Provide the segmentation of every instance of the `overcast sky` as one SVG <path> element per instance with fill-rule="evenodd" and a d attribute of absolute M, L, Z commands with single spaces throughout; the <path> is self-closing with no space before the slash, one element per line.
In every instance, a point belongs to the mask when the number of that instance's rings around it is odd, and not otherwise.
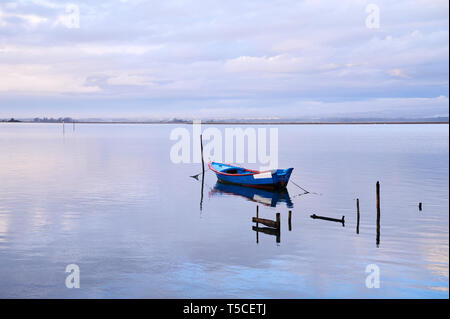
<path fill-rule="evenodd" d="M 164 118 L 177 117 L 200 118 L 230 118 L 349 117 L 415 117 L 448 116 L 449 97 L 449 20 L 447 0 L 371 1 L 354 0 L 328 1 L 313 0 L 303 1 L 183 0 L 145 1 L 141 0 L 79 1 L 28 0 L 6 1 L 0 0 L 0 117 L 69 116 L 80 118 L 93 117 Z M 376 15 L 379 8 L 379 21 Z"/>

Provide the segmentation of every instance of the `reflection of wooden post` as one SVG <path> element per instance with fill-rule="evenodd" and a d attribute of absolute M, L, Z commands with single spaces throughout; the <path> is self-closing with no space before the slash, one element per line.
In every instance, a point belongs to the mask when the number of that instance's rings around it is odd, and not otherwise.
<path fill-rule="evenodd" d="M 202 211 L 203 194 L 204 192 L 204 172 L 202 175 L 201 193 L 200 207 L 200 211 Z"/>
<path fill-rule="evenodd" d="M 288 216 L 288 227 L 290 232 L 292 229 L 291 219 L 292 215 L 292 211 L 290 210 L 289 209 Z"/>
<path fill-rule="evenodd" d="M 73 120 L 73 131 L 75 131 L 75 120 Z"/>
<path fill-rule="evenodd" d="M 203 151 L 202 135 L 203 134 L 200 134 L 200 140 L 201 152 L 202 168 L 202 173 L 204 176 L 205 170 L 204 164 Z"/>
<path fill-rule="evenodd" d="M 254 226 L 253 225 L 252 230 L 257 232 L 257 233 L 261 232 L 266 234 L 276 236 L 276 242 L 279 243 L 280 243 L 280 230 L 275 228 L 269 227 L 258 227 Z"/>
<path fill-rule="evenodd" d="M 377 234 L 376 241 L 377 247 L 379 246 L 380 238 L 380 185 L 379 181 L 377 181 L 376 186 L 376 195 L 377 213 Z"/>
<path fill-rule="evenodd" d="M 357 224 L 356 233 L 359 234 L 359 229 L 360 215 L 359 200 L 359 198 L 356 199 L 357 211 Z"/>

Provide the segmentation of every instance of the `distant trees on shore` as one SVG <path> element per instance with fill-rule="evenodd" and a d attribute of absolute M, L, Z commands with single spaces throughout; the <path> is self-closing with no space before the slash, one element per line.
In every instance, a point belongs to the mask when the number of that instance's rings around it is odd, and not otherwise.
<path fill-rule="evenodd" d="M 68 117 L 61 118 L 63 117 L 57 118 L 49 118 L 45 117 L 43 118 L 35 118 L 34 117 L 33 122 L 53 123 L 71 122 L 75 121 L 72 118 Z"/>
<path fill-rule="evenodd" d="M 22 122 L 19 120 L 17 120 L 13 118 L 12 118 L 8 120 L 6 119 L 4 119 L 0 120 L 0 122 Z"/>
<path fill-rule="evenodd" d="M 51 118 L 44 117 L 42 118 L 38 118 L 21 120 L 17 120 L 13 118 L 9 119 L 0 119 L 0 122 L 26 122 L 45 123 L 61 123 L 63 122 L 70 123 L 75 121 L 73 119 L 69 117 Z"/>

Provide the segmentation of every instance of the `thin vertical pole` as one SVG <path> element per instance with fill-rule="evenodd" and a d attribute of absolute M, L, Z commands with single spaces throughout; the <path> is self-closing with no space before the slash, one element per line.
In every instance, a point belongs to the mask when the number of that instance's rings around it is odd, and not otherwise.
<path fill-rule="evenodd" d="M 200 134 L 200 140 L 201 152 L 202 168 L 202 173 L 204 176 L 205 170 L 204 164 L 203 149 L 202 134 Z"/>
<path fill-rule="evenodd" d="M 292 216 L 292 212 L 293 211 L 289 210 L 288 215 L 288 227 L 290 232 L 292 229 L 292 225 L 291 220 Z"/>
<path fill-rule="evenodd" d="M 377 181 L 376 186 L 376 195 L 377 213 L 377 233 L 376 242 L 378 248 L 380 241 L 380 185 L 379 181 Z"/>
<path fill-rule="evenodd" d="M 259 241 L 259 233 L 258 228 L 259 224 L 260 223 L 256 222 L 256 242 L 258 245 Z M 259 218 L 259 207 L 257 204 L 256 209 L 256 217 Z"/>
<path fill-rule="evenodd" d="M 276 213 L 276 217 L 277 229 L 276 242 L 279 243 L 280 243 L 280 213 Z"/>
<path fill-rule="evenodd" d="M 200 210 L 202 210 L 203 195 L 204 185 L 204 179 L 205 171 L 204 167 L 203 150 L 202 136 L 200 133 L 200 141 L 201 151 L 202 169 L 202 180 L 201 195 Z"/>
<path fill-rule="evenodd" d="M 359 230 L 360 216 L 359 198 L 358 197 L 356 201 L 357 211 L 357 224 L 356 233 L 359 234 Z"/>

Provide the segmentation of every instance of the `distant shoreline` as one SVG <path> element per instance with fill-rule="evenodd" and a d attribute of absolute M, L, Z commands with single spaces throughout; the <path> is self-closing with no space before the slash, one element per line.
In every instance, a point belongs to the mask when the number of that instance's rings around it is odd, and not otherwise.
<path fill-rule="evenodd" d="M 371 125 L 406 124 L 410 125 L 419 124 L 449 124 L 449 121 L 435 121 L 437 122 L 429 121 L 372 121 L 350 122 L 274 122 L 224 122 L 206 121 L 202 121 L 201 124 L 206 125 Z M 77 124 L 148 124 L 152 124 L 191 125 L 194 123 L 190 121 L 170 122 L 161 122 L 157 121 L 153 122 L 146 121 L 146 122 L 131 121 L 127 122 L 123 121 L 77 121 L 73 122 L 64 122 L 64 123 L 69 125 L 74 123 Z M 63 124 L 63 122 L 42 122 L 26 121 L 9 122 L 5 121 L 0 123 L 11 124 Z"/>

